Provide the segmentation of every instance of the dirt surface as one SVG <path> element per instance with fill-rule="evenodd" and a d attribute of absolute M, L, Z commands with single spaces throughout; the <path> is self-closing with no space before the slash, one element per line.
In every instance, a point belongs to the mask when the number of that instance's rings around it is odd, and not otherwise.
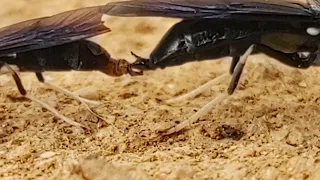
<path fill-rule="evenodd" d="M 180 122 L 189 117 L 212 99 L 225 90 L 228 81 L 215 86 L 195 98 L 176 104 L 169 105 L 162 101 L 185 93 L 228 71 L 230 59 L 190 63 L 177 67 L 145 73 L 142 77 L 129 77 L 112 78 L 97 72 L 44 73 L 50 77 L 52 83 L 79 93 L 83 97 L 100 101 L 101 105 L 91 107 L 108 121 L 106 122 L 95 117 L 87 111 L 83 105 L 69 97 L 46 88 L 37 81 L 34 74 L 21 73 L 23 82 L 29 93 L 51 104 L 63 114 L 91 128 L 85 131 L 67 124 L 33 102 L 21 98 L 11 77 L 6 75 L 0 75 L 0 179 L 73 179 L 77 180 L 120 179 L 256 179 L 320 179 L 320 138 L 320 96 L 319 69 L 298 70 L 281 65 L 276 61 L 263 55 L 250 56 L 236 93 L 197 122 L 179 133 L 164 137 L 157 137 L 157 132 Z M 177 20 L 157 18 L 108 18 L 105 24 L 114 31 L 96 39 L 116 58 L 124 58 L 133 61 L 130 50 L 146 58 L 162 36 Z M 21 21 L 86 6 L 105 4 L 107 0 L 93 0 L 89 1 L 65 0 L 44 1 L 40 0 L 1 0 L 1 27 Z"/>

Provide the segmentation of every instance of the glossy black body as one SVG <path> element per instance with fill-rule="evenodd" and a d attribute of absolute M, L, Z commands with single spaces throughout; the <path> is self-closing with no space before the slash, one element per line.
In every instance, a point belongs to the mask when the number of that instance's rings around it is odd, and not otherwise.
<path fill-rule="evenodd" d="M 291 1 L 259 0 L 152 0 L 136 0 L 108 3 L 104 9 L 104 13 L 115 16 L 135 17 L 136 16 L 158 16 L 163 17 L 182 18 L 181 22 L 176 24 L 167 32 L 158 45 L 146 59 L 139 57 L 135 63 L 136 67 L 144 70 L 169 67 L 183 64 L 187 62 L 214 59 L 230 56 L 234 59 L 239 59 L 252 43 L 256 45 L 253 53 L 264 53 L 288 65 L 299 68 L 307 68 L 313 65 L 319 65 L 318 54 L 319 35 L 314 36 L 307 34 L 307 29 L 311 27 L 320 28 L 319 7 L 319 0 L 311 0 L 305 3 Z M 301 52 L 307 52 L 311 54 L 306 57 L 301 57 Z"/>
<path fill-rule="evenodd" d="M 17 73 L 12 69 L 10 65 L 18 66 L 19 70 L 23 72 L 35 72 L 36 76 L 40 82 L 46 82 L 41 72 L 48 71 L 68 71 L 72 70 L 83 71 L 100 71 L 110 76 L 118 77 L 127 74 L 134 76 L 144 74 L 140 71 L 134 71 L 131 64 L 124 59 L 114 60 L 104 48 L 88 39 L 88 38 L 109 32 L 111 30 L 105 26 L 102 20 L 104 6 L 90 7 L 72 10 L 51 16 L 34 19 L 11 25 L 0 29 L 0 67 L 5 66 L 14 79 L 19 90 L 22 95 L 26 95 L 26 92 Z"/>
<path fill-rule="evenodd" d="M 111 58 L 109 54 L 101 47 L 95 43 L 85 39 L 111 31 L 103 23 L 101 19 L 103 15 L 101 11 L 102 6 L 96 6 L 85 8 L 72 10 L 55 15 L 26 21 L 9 26 L 0 29 L 0 64 L 4 64 L 15 65 L 19 67 L 21 71 L 39 72 L 48 71 L 90 70 L 99 70 L 106 71 L 109 62 Z"/>
<path fill-rule="evenodd" d="M 155 49 L 151 52 L 147 66 L 150 68 L 162 68 L 180 65 L 189 62 L 223 58 L 227 56 L 236 57 L 241 57 L 251 44 L 258 44 L 264 46 L 256 48 L 254 53 L 258 53 L 262 52 L 277 59 L 278 54 L 273 53 L 277 51 L 281 51 L 290 58 L 297 52 L 312 51 L 317 49 L 317 42 L 315 38 L 306 33 L 306 28 L 318 24 L 312 23 L 302 22 L 294 24 L 290 22 L 246 21 L 224 20 L 218 20 L 205 19 L 201 20 L 184 20 L 174 25 L 166 34 Z M 302 68 L 308 66 L 297 60 L 296 62 L 292 61 L 287 63 L 288 65 Z M 276 51 L 270 52 L 265 47 L 269 47 Z"/>
<path fill-rule="evenodd" d="M 8 64 L 13 64 L 19 67 L 21 72 L 33 72 L 56 71 L 68 71 L 73 70 L 86 71 L 90 71 L 97 70 L 104 71 L 108 64 L 109 59 L 111 58 L 109 54 L 99 45 L 93 42 L 84 40 L 74 42 L 61 45 L 18 53 L 14 56 L 3 58 L 2 61 Z"/>

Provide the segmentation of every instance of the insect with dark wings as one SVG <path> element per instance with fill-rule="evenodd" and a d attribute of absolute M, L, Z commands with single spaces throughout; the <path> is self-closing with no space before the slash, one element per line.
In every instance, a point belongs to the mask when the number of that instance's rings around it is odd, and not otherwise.
<path fill-rule="evenodd" d="M 104 25 L 102 19 L 103 14 L 102 10 L 105 6 L 90 7 L 68 11 L 56 15 L 30 20 L 16 24 L 0 29 L 0 65 L 1 69 L 11 73 L 21 94 L 30 99 L 38 103 L 52 112 L 59 117 L 71 124 L 81 126 L 82 125 L 59 114 L 56 110 L 45 103 L 27 94 L 18 75 L 11 66 L 14 65 L 18 67 L 20 72 L 35 72 L 37 78 L 41 82 L 53 89 L 64 93 L 84 103 L 95 103 L 97 102 L 81 98 L 67 90 L 46 82 L 42 74 L 45 71 L 68 71 L 72 70 L 81 71 L 100 71 L 111 76 L 120 76 L 124 74 L 129 74 L 134 76 L 143 74 L 139 71 L 134 71 L 130 63 L 125 60 L 116 60 L 112 58 L 104 48 L 90 40 L 87 39 L 111 31 Z"/>
<path fill-rule="evenodd" d="M 201 109 L 191 117 L 177 126 L 167 131 L 166 134 L 170 134 L 180 130 L 200 117 L 212 109 L 215 104 L 219 103 L 234 92 L 236 88 L 247 59 L 250 54 L 263 53 L 289 66 L 299 68 L 306 68 L 320 65 L 319 47 L 320 41 L 320 0 L 310 0 L 304 3 L 292 0 L 279 1 L 275 0 L 137 0 L 135 1 L 126 1 L 109 3 L 104 9 L 105 14 L 115 16 L 131 17 L 138 16 L 152 16 L 178 18 L 182 19 L 179 23 L 175 24 L 165 35 L 154 50 L 150 54 L 149 58 L 143 58 L 136 55 L 137 60 L 134 64 L 136 68 L 146 70 L 153 70 L 159 68 L 163 68 L 180 65 L 192 61 L 199 61 L 217 59 L 228 56 L 232 58 L 230 69 L 231 81 L 228 88 L 227 94 L 222 94 Z M 221 81 L 227 77 L 228 73 L 208 83 L 190 93 L 172 100 L 171 102 L 177 100 L 181 101 L 201 93 L 205 89 L 214 84 Z"/>

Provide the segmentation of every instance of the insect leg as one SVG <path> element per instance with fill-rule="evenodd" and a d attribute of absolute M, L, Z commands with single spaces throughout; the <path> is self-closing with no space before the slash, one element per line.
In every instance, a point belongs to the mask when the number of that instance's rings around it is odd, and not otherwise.
<path fill-rule="evenodd" d="M 46 81 L 45 80 L 42 73 L 41 72 L 37 72 L 35 73 L 38 80 L 45 85 L 51 89 L 56 91 L 59 92 L 63 93 L 81 102 L 87 106 L 86 103 L 88 104 L 92 104 L 96 105 L 100 104 L 99 102 L 90 100 L 83 98 L 80 97 L 76 95 L 70 91 L 61 87 L 55 85 Z"/>
<path fill-rule="evenodd" d="M 260 44 L 259 43 L 256 47 L 256 50 L 261 52 L 274 59 L 277 60 L 282 63 L 291 67 L 298 68 L 307 68 L 311 66 L 313 62 L 316 57 L 316 54 L 314 53 L 310 53 L 312 54 L 308 57 L 304 58 L 300 58 L 298 54 L 299 53 L 284 53 L 280 51 L 275 50 L 267 46 Z"/>
<path fill-rule="evenodd" d="M 238 63 L 240 59 L 240 57 L 236 56 L 237 57 L 232 57 L 232 59 L 229 71 L 230 74 L 233 74 L 234 71 L 236 66 Z"/>
<path fill-rule="evenodd" d="M 3 67 L 7 68 L 7 70 L 11 75 L 12 73 L 12 77 L 13 77 L 19 92 L 20 92 L 21 95 L 26 96 L 27 94 L 27 93 L 24 87 L 20 78 L 16 72 L 8 65 L 6 63 L 2 63 L 0 64 L 4 66 Z"/>
<path fill-rule="evenodd" d="M 99 118 L 103 120 L 108 123 L 111 123 L 103 117 L 94 112 L 87 104 L 88 102 L 92 104 L 99 104 L 99 102 L 88 100 L 80 97 L 68 90 L 58 86 L 52 84 L 46 81 L 45 80 L 43 74 L 40 72 L 35 72 L 36 76 L 39 81 L 51 89 L 56 91 L 59 92 L 63 93 L 77 100 L 83 104 L 90 113 Z"/>
<path fill-rule="evenodd" d="M 222 82 L 228 77 L 231 76 L 227 73 L 225 73 L 204 84 L 197 88 L 187 93 L 172 99 L 167 100 L 166 103 L 175 103 L 185 101 L 198 95 L 202 93 L 213 86 Z"/>
<path fill-rule="evenodd" d="M 23 85 L 19 76 L 18 75 L 8 64 L 4 63 L 4 65 L 8 70 L 12 76 L 17 86 L 19 91 L 23 96 L 32 101 L 37 103 L 43 107 L 44 108 L 53 113 L 53 114 L 67 123 L 78 127 L 86 127 L 81 124 L 77 122 L 66 117 L 59 113 L 56 109 L 52 107 L 48 104 L 38 99 L 37 98 L 27 94 L 27 93 Z"/>
<path fill-rule="evenodd" d="M 185 127 L 194 123 L 201 117 L 208 113 L 217 105 L 228 98 L 228 96 L 226 93 L 222 93 L 215 98 L 204 106 L 198 111 L 192 115 L 189 119 L 183 121 L 177 125 L 163 132 L 163 135 L 169 135 L 180 131 L 185 128 Z"/>
<path fill-rule="evenodd" d="M 185 101 L 198 95 L 202 93 L 213 86 L 222 82 L 229 76 L 227 73 L 225 73 L 204 84 L 197 88 L 187 93 L 172 99 L 167 100 L 166 103 L 170 103 L 168 104 L 175 103 Z M 234 56 L 236 57 L 232 57 L 232 61 L 230 66 L 229 73 L 232 75 L 240 59 L 240 57 Z M 240 74 L 242 71 L 241 69 L 241 71 Z"/>
<path fill-rule="evenodd" d="M 241 57 L 238 61 L 234 69 L 234 73 L 233 71 L 231 81 L 227 90 L 227 91 L 229 95 L 233 94 L 233 93 L 237 86 L 241 75 L 244 67 L 249 56 L 252 52 L 255 45 L 251 45 Z M 232 68 L 233 64 L 233 62 L 231 65 Z"/>
<path fill-rule="evenodd" d="M 162 133 L 165 135 L 169 135 L 180 131 L 185 128 L 185 127 L 194 123 L 201 117 L 207 114 L 208 113 L 217 105 L 228 99 L 228 98 L 232 94 L 228 93 L 222 93 L 215 98 L 204 106 L 198 111 L 194 114 L 188 119 L 183 121 L 177 125 L 171 128 L 164 132 Z M 242 56 L 241 56 L 239 61 L 235 67 L 231 82 L 231 84 L 234 84 L 240 76 L 246 61 L 248 57 L 252 52 L 255 45 L 251 45 Z"/>
<path fill-rule="evenodd" d="M 316 57 L 316 54 L 312 53 L 309 57 L 305 58 L 300 58 L 297 53 L 284 53 L 280 51 L 275 50 L 267 46 L 260 44 L 256 44 L 258 45 L 250 46 L 249 48 L 245 53 L 240 59 L 240 61 L 236 64 L 232 77 L 231 81 L 228 88 L 228 94 L 233 94 L 234 91 L 238 84 L 239 79 L 241 75 L 246 62 L 248 56 L 252 53 L 254 47 L 257 51 L 258 51 L 262 52 L 267 55 L 289 66 L 299 68 L 307 68 L 311 66 L 313 61 Z"/>
<path fill-rule="evenodd" d="M 214 99 L 203 107 L 197 112 L 188 119 L 183 121 L 177 125 L 169 129 L 162 134 L 169 135 L 180 131 L 185 128 L 185 127 L 194 123 L 201 117 L 203 116 L 213 109 L 214 106 L 218 104 L 227 99 L 231 95 L 232 95 L 237 85 L 245 64 L 248 57 L 252 52 L 254 47 L 258 51 L 262 52 L 269 56 L 274 58 L 287 65 L 294 67 L 305 68 L 309 67 L 315 58 L 313 54 L 308 58 L 299 58 L 297 53 L 288 53 L 288 54 L 281 52 L 260 44 L 251 45 L 246 51 L 240 58 L 235 67 L 232 76 L 232 78 L 227 91 L 228 94 L 220 94 Z M 233 70 L 232 65 L 236 62 L 232 62 L 230 70 Z"/>

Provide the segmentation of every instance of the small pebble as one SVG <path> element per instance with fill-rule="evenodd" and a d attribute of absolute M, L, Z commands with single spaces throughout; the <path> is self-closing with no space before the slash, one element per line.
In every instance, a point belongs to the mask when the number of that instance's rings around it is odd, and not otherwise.
<path fill-rule="evenodd" d="M 98 89 L 93 87 L 86 87 L 81 89 L 80 89 L 74 92 L 75 93 L 79 95 L 80 97 L 92 100 L 99 100 L 99 95 L 100 97 Z"/>
<path fill-rule="evenodd" d="M 306 82 L 302 81 L 298 84 L 300 87 L 307 87 L 307 86 Z"/>
<path fill-rule="evenodd" d="M 49 151 L 50 152 L 45 152 L 40 155 L 40 158 L 45 159 L 51 158 L 52 157 L 56 155 L 56 153 L 55 152 L 51 152 Z"/>

